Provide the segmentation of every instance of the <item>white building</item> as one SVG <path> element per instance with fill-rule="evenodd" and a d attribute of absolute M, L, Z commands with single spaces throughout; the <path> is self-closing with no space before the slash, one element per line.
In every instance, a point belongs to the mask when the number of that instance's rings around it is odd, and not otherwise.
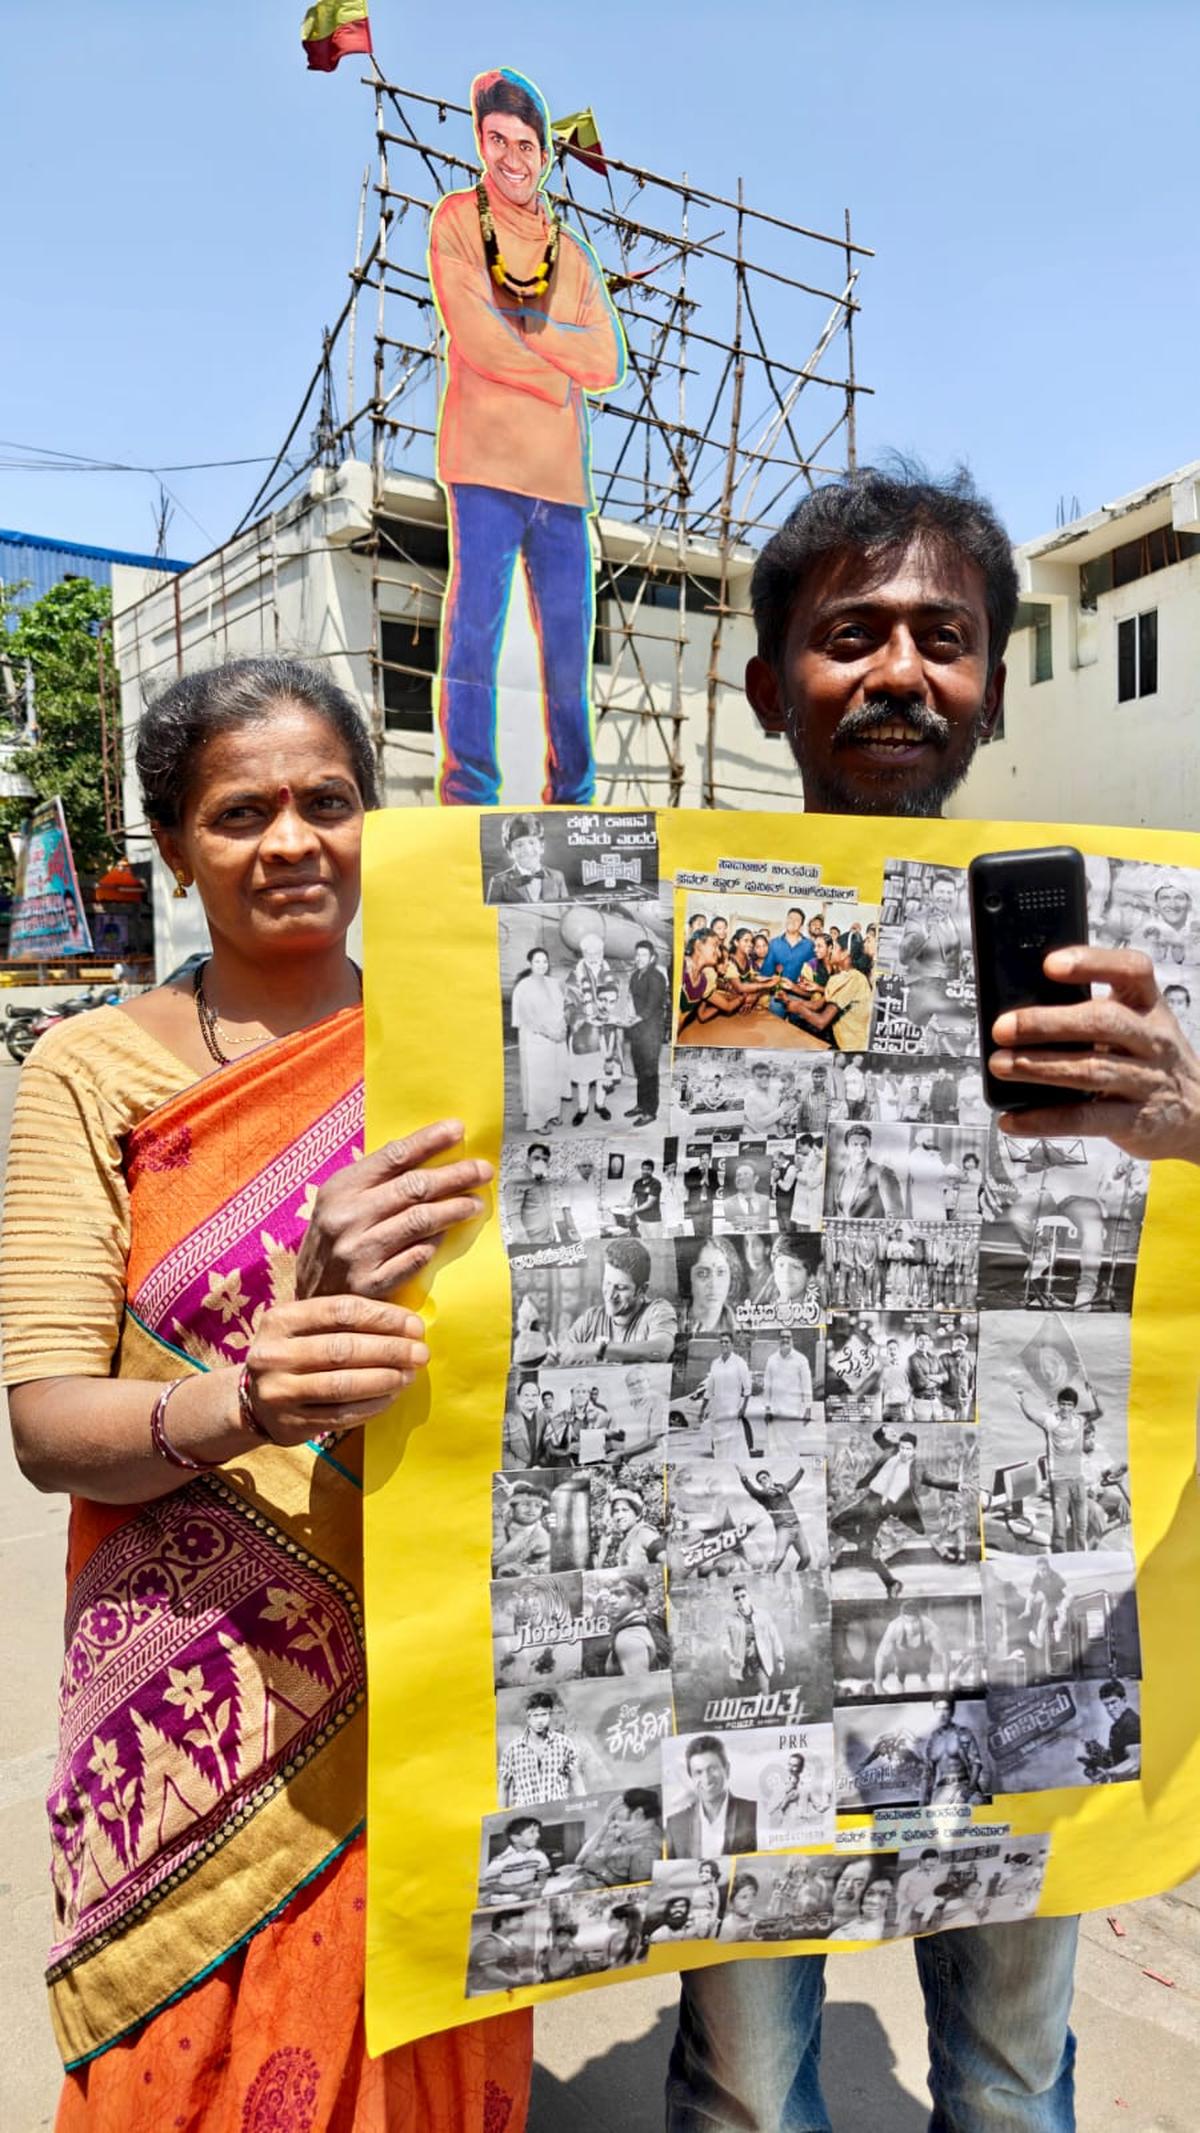
<path fill-rule="evenodd" d="M 1023 599 L 1010 647 L 1003 736 L 982 749 L 948 812 L 958 817 L 1050 819 L 1181 829 L 1200 828 L 1200 460 L 1015 551 Z"/>
<path fill-rule="evenodd" d="M 387 804 L 424 805 L 434 801 L 433 683 L 448 549 L 443 494 L 432 480 L 389 473 L 377 519 L 369 466 L 353 461 L 314 473 L 304 494 L 167 583 L 114 568 L 114 648 L 121 685 L 127 843 L 132 859 L 150 851 L 133 772 L 133 735 L 145 703 L 178 674 L 233 657 L 283 653 L 320 661 L 365 711 L 380 710 Z M 722 562 L 716 545 L 692 540 L 680 560 L 675 538 L 616 519 L 601 519 L 594 533 L 604 565 L 598 579 L 594 680 L 598 801 L 608 805 L 668 805 L 674 762 L 679 804 L 700 807 L 708 789 L 719 807 L 796 808 L 798 795 L 789 752 L 764 738 L 743 696 L 742 676 L 755 642 L 748 612 L 753 550 L 733 551 L 717 659 L 713 659 Z M 530 715 L 526 761 L 503 765 L 530 792 L 540 788 L 542 743 L 537 652 L 519 572 L 500 669 L 501 688 L 529 692 Z M 165 970 L 204 942 L 194 899 L 176 902 L 161 866 L 154 871 L 159 968 Z"/>

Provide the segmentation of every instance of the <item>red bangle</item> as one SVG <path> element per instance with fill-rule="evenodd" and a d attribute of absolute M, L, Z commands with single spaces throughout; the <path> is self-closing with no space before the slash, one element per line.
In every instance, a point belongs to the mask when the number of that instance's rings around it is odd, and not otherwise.
<path fill-rule="evenodd" d="M 264 1441 L 279 1448 L 278 1441 L 271 1436 L 255 1410 L 248 1364 L 244 1363 L 240 1369 L 237 1390 L 239 1417 L 244 1427 Z"/>
<path fill-rule="evenodd" d="M 195 1459 L 172 1444 L 166 1434 L 165 1419 L 167 1406 L 172 1396 L 187 1379 L 180 1378 L 165 1386 L 155 1401 L 150 1420 L 150 1435 L 153 1448 L 166 1462 L 178 1468 L 194 1472 L 212 1471 L 222 1465 L 224 1461 Z"/>

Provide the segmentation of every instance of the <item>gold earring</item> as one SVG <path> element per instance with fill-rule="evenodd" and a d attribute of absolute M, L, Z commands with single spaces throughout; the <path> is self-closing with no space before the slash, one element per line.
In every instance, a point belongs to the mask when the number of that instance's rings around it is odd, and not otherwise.
<path fill-rule="evenodd" d="M 187 895 L 188 886 L 183 873 L 181 869 L 175 869 L 175 876 L 176 885 L 173 894 L 176 899 L 184 899 Z"/>

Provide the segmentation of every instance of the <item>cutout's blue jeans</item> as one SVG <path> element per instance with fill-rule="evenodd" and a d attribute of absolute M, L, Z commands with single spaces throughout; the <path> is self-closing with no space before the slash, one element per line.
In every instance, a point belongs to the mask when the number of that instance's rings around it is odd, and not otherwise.
<path fill-rule="evenodd" d="M 546 738 L 545 804 L 587 805 L 594 797 L 594 768 L 588 688 L 595 604 L 593 565 L 584 510 L 482 485 L 456 484 L 450 488 L 452 566 L 443 625 L 440 719 L 443 754 L 439 795 L 444 804 L 491 805 L 500 799 L 500 768 L 497 755 L 497 672 L 516 563 L 523 560 L 540 652 Z"/>
<path fill-rule="evenodd" d="M 914 1950 L 926 2005 L 933 2107 L 928 2133 L 1074 2133 L 1074 2038 L 1069 2027 L 1078 1921 L 1075 1917 L 959 1929 L 915 1939 Z M 825 1957 L 815 1956 L 739 1962 L 683 1974 L 679 2027 L 668 2077 L 667 2133 L 831 2133 L 819 2072 Z M 861 1975 L 869 1993 L 870 1957 L 862 1956 Z"/>

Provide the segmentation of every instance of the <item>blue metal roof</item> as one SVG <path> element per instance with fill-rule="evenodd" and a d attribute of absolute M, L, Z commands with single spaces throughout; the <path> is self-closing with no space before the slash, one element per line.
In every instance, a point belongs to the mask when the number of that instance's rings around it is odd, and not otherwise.
<path fill-rule="evenodd" d="M 101 547 L 7 529 L 0 529 L 0 581 L 10 586 L 25 580 L 27 589 L 21 598 L 35 600 L 67 576 L 81 576 L 103 586 L 111 585 L 111 566 L 115 563 L 177 574 L 191 566 L 181 561 Z"/>

